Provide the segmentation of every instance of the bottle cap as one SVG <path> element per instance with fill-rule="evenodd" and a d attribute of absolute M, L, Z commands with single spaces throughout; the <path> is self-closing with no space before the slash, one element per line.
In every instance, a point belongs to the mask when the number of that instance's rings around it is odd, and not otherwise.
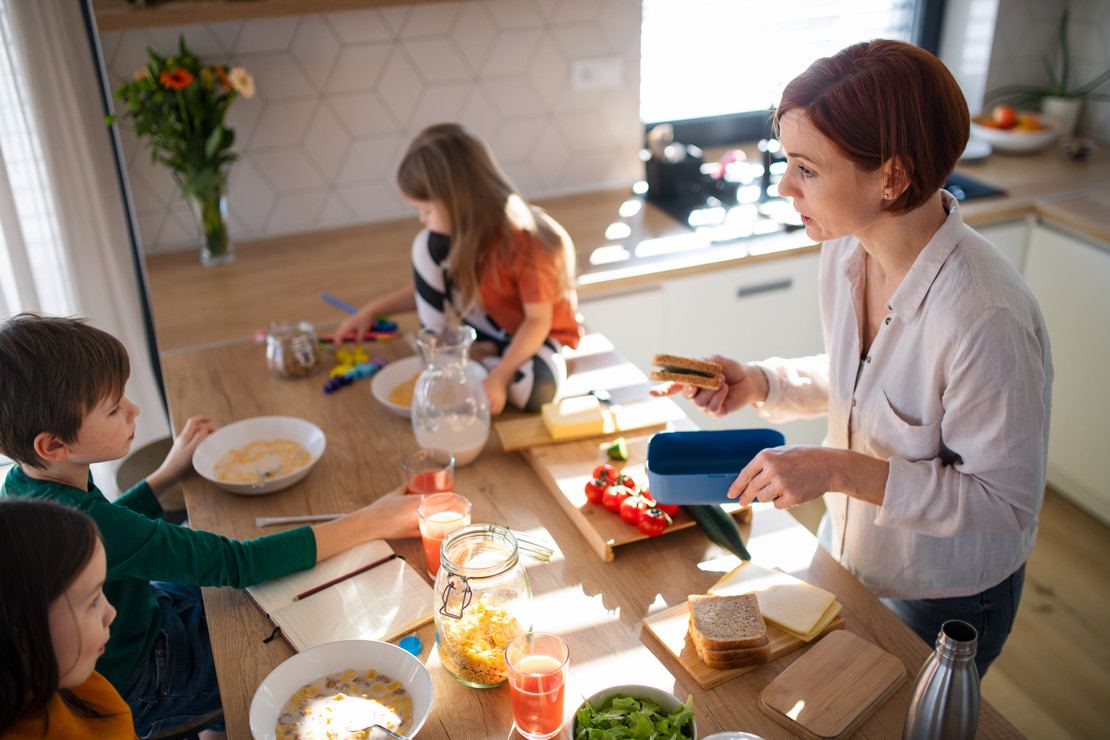
<path fill-rule="evenodd" d="M 415 656 L 419 657 L 422 651 L 422 643 L 420 639 L 412 634 L 401 639 L 398 644 L 403 649 Z"/>

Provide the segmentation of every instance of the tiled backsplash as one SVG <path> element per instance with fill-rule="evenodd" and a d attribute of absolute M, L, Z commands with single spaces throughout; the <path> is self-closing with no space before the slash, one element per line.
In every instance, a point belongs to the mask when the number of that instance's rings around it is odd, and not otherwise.
<path fill-rule="evenodd" d="M 638 112 L 641 0 L 484 0 L 406 6 L 248 21 L 102 33 L 101 43 L 113 89 L 145 64 L 148 45 L 165 54 L 175 51 L 179 33 L 203 60 L 247 67 L 259 86 L 255 98 L 235 100 L 229 114 L 241 158 L 233 168 L 228 199 L 233 239 L 244 240 L 350 225 L 413 215 L 394 189 L 395 168 L 410 139 L 427 124 L 450 119 L 465 122 L 490 143 L 498 160 L 527 198 L 628 184 L 643 175 L 637 155 L 643 136 Z M 1044 82 L 1041 55 L 1055 47 L 1056 24 L 1066 0 L 962 0 L 966 11 L 985 20 L 979 53 L 960 74 L 976 113 L 983 93 L 1005 84 Z M 151 164 L 148 153 L 128 131 L 121 132 L 143 247 L 148 254 L 196 247 L 196 225 L 167 170 Z M 1073 80 L 1087 81 L 1110 66 L 1110 4 L 1104 0 L 1072 0 Z M 573 61 L 616 56 L 623 72 L 620 86 L 589 90 L 571 89 Z M 1080 130 L 1110 143 L 1110 103 L 1088 102 Z"/>
<path fill-rule="evenodd" d="M 396 192 L 393 175 L 410 138 L 428 124 L 452 119 L 467 124 L 490 143 L 500 164 L 528 198 L 628 184 L 643 175 L 637 155 L 643 137 L 638 112 L 640 0 L 490 0 L 481 2 L 438 3 L 247 21 L 101 33 L 102 49 L 113 90 L 147 62 L 147 45 L 166 55 L 176 50 L 179 33 L 202 60 L 246 67 L 255 77 L 258 90 L 252 99 L 236 98 L 228 112 L 241 159 L 233 166 L 228 198 L 232 238 L 245 240 L 415 215 Z M 167 169 L 151 163 L 149 153 L 128 130 L 121 133 L 144 251 L 149 254 L 195 247 L 196 225 Z M 618 56 L 622 70 L 620 86 L 585 90 L 571 89 L 571 66 L 575 60 Z"/>

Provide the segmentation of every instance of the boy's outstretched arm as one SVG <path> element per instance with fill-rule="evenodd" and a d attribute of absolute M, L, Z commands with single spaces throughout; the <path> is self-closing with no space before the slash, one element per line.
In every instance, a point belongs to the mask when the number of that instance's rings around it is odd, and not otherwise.
<path fill-rule="evenodd" d="M 405 486 L 401 487 L 385 494 L 369 505 L 335 520 L 313 525 L 317 549 L 317 562 L 360 543 L 374 539 L 389 539 L 419 536 L 419 525 L 416 511 L 422 496 L 405 494 Z"/>
<path fill-rule="evenodd" d="M 181 481 L 192 468 L 192 456 L 198 445 L 214 430 L 209 424 L 210 418 L 206 416 L 195 416 L 188 419 L 184 427 L 175 439 L 171 449 L 160 467 L 146 479 L 153 493 L 159 498 L 175 484 Z"/>

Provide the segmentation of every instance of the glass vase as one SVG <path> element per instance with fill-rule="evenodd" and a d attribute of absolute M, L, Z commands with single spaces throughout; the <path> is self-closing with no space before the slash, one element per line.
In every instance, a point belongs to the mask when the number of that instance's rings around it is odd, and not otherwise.
<path fill-rule="evenodd" d="M 221 265 L 233 262 L 236 258 L 234 246 L 228 234 L 227 221 L 227 205 L 226 194 L 221 187 L 218 193 L 198 193 L 190 196 L 189 201 L 199 227 L 200 235 L 200 257 L 202 265 L 207 267 Z"/>

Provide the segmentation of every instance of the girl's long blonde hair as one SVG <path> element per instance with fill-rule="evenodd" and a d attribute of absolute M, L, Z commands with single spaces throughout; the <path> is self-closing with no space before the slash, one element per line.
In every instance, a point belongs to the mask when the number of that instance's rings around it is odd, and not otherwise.
<path fill-rule="evenodd" d="M 461 296 L 464 315 L 477 303 L 480 278 L 496 256 L 491 252 L 496 244 L 507 250 L 514 242 L 513 234 L 517 229 L 526 232 L 541 249 L 563 267 L 559 274 L 559 292 L 572 285 L 575 268 L 575 255 L 572 242 L 565 230 L 542 210 L 525 202 L 495 162 L 487 145 L 467 128 L 454 122 L 429 126 L 413 140 L 399 167 L 397 181 L 401 193 L 411 200 L 441 203 L 450 222 L 451 234 L 448 275 Z"/>

